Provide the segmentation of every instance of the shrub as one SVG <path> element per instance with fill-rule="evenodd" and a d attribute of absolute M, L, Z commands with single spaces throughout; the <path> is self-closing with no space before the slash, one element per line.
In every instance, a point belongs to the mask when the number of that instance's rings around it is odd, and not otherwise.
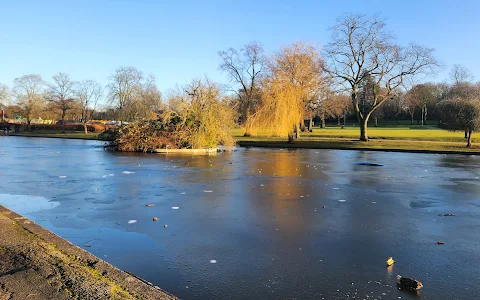
<path fill-rule="evenodd" d="M 161 113 L 158 120 L 147 120 L 131 123 L 118 129 L 111 145 L 118 151 L 141 151 L 146 152 L 161 148 L 183 149 L 202 148 L 214 148 L 221 144 L 229 148 L 235 143 L 229 131 L 234 125 L 233 111 L 220 97 L 220 93 L 218 87 L 207 80 L 196 80 L 184 88 L 170 99 L 169 109 Z"/>

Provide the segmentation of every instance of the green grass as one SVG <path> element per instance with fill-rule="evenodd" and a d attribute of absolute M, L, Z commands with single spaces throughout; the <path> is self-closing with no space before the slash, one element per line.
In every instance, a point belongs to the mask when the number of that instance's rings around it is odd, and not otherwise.
<path fill-rule="evenodd" d="M 290 144 L 286 143 L 286 137 L 264 137 L 260 136 L 252 137 L 243 137 L 244 130 L 240 128 L 233 129 L 232 134 L 241 146 L 269 147 L 282 148 L 307 148 L 330 149 L 355 149 L 374 150 L 420 152 L 459 153 L 465 153 L 480 154 L 480 144 L 475 144 L 475 132 L 473 135 L 473 144 L 471 148 L 465 148 L 466 140 L 464 139 L 463 132 L 451 132 L 432 126 L 389 125 L 389 127 L 369 127 L 368 132 L 371 140 L 368 142 L 362 142 L 358 141 L 359 135 L 359 126 L 351 126 L 343 128 L 334 126 L 321 129 L 317 127 L 310 133 L 302 133 L 300 139 L 296 140 L 294 144 Z M 86 135 L 81 131 L 67 131 L 64 135 L 60 131 L 46 130 L 33 130 L 35 131 L 24 132 L 19 135 L 31 136 L 64 138 L 83 139 L 98 139 L 98 133 L 89 133 Z"/>
<path fill-rule="evenodd" d="M 441 129 L 435 126 L 415 126 L 398 125 L 400 126 L 378 127 L 368 127 L 368 135 L 370 139 L 395 140 L 431 141 L 452 142 L 465 142 L 464 136 L 464 132 L 452 132 Z M 318 138 L 352 139 L 358 139 L 360 130 L 358 126 L 352 126 L 350 125 L 341 130 L 341 127 L 314 128 L 312 132 L 307 132 L 301 133 L 301 137 Z M 233 130 L 233 136 L 239 139 L 243 139 L 244 130 L 239 128 Z M 263 132 L 259 131 L 259 136 L 261 136 Z M 475 139 L 475 133 L 471 136 Z"/>
<path fill-rule="evenodd" d="M 326 140 L 322 139 L 314 139 L 302 138 L 296 141 L 292 144 L 288 144 L 285 139 L 273 138 L 245 138 L 238 141 L 238 145 L 245 147 L 258 147 L 281 148 L 303 148 L 318 149 L 373 150 L 405 152 L 461 153 L 480 154 L 480 145 L 474 144 L 470 148 L 466 148 L 464 143 L 460 143 L 429 141 L 411 141 L 389 140 L 372 140 L 368 142 L 363 142 L 351 140 L 330 139 Z"/>
<path fill-rule="evenodd" d="M 84 131 L 67 131 L 63 133 L 59 130 L 32 130 L 30 131 L 26 131 L 19 133 L 11 133 L 11 135 L 28 136 L 37 137 L 52 137 L 57 138 L 78 139 L 82 139 L 97 140 L 100 133 L 94 132 L 88 132 L 88 134 L 85 134 Z"/>
<path fill-rule="evenodd" d="M 463 132 L 452 132 L 441 129 L 435 126 L 400 125 L 385 127 L 368 127 L 369 142 L 359 142 L 359 126 L 351 126 L 343 128 L 334 126 L 325 128 L 314 128 L 313 132 L 309 132 L 301 133 L 301 138 L 296 140 L 294 144 L 290 144 L 286 143 L 286 137 L 264 137 L 260 136 L 250 137 L 243 137 L 244 130 L 240 128 L 234 129 L 232 133 L 236 139 L 240 146 L 270 147 L 283 148 L 307 148 L 330 149 L 354 149 L 373 150 L 419 152 L 456 153 L 465 153 L 480 154 L 480 144 L 475 144 L 475 132 L 473 135 L 473 144 L 471 148 L 466 148 L 466 141 Z"/>

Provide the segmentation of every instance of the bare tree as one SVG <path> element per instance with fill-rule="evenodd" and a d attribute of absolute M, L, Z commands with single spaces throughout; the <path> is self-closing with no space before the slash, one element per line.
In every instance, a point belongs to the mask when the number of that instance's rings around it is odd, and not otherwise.
<path fill-rule="evenodd" d="M 110 81 L 108 88 L 109 92 L 108 96 L 110 104 L 113 105 L 117 112 L 117 116 L 121 122 L 130 120 L 130 119 L 126 112 L 127 108 L 137 100 L 140 94 L 142 86 L 143 73 L 134 67 L 121 67 L 116 69 L 114 73 L 109 77 Z"/>
<path fill-rule="evenodd" d="M 4 116 L 5 114 L 4 107 L 8 105 L 9 104 L 9 100 L 10 94 L 7 86 L 1 83 L 0 84 L 0 110 L 2 110 L 2 121 L 4 121 Z"/>
<path fill-rule="evenodd" d="M 470 71 L 465 67 L 461 65 L 457 64 L 455 64 L 450 72 L 450 77 L 454 84 L 458 84 L 459 83 L 473 81 L 474 77 Z"/>
<path fill-rule="evenodd" d="M 363 15 L 347 15 L 338 19 L 337 23 L 332 29 L 332 40 L 325 48 L 325 56 L 329 63 L 325 70 L 344 88 L 350 93 L 354 110 L 360 124 L 360 141 L 368 141 L 367 127 L 368 121 L 372 113 L 388 100 L 393 98 L 393 94 L 396 90 L 401 88 L 405 80 L 421 73 L 432 72 L 438 63 L 433 56 L 433 50 L 412 44 L 405 48 L 394 43 L 394 39 L 385 31 L 385 23 L 376 17 L 370 18 Z M 370 101 L 359 101 L 360 85 L 368 78 L 372 81 L 372 85 Z"/>
<path fill-rule="evenodd" d="M 54 107 L 60 111 L 61 125 L 62 129 L 62 133 L 65 133 L 65 117 L 67 113 L 73 106 L 75 102 L 75 91 L 74 89 L 75 85 L 74 81 L 71 80 L 69 75 L 65 73 L 58 73 L 52 77 L 54 82 L 48 85 L 47 97 L 48 101 L 52 103 Z"/>
<path fill-rule="evenodd" d="M 264 70 L 265 59 L 262 46 L 256 42 L 251 42 L 238 51 L 232 48 L 225 51 L 219 51 L 218 54 L 222 60 L 220 67 L 221 70 L 226 72 L 229 76 L 232 83 L 238 85 L 230 89 L 235 92 L 239 100 L 240 104 L 239 106 L 241 111 L 242 122 L 244 125 L 249 118 L 261 96 L 258 90 L 259 86 L 259 81 Z M 245 135 L 250 136 L 250 129 L 247 125 Z"/>
<path fill-rule="evenodd" d="M 333 95 L 327 99 L 326 104 L 326 113 L 332 118 L 338 119 L 337 120 L 337 125 L 341 125 L 341 120 L 343 117 L 343 124 L 345 127 L 345 123 L 346 115 L 349 109 L 351 101 L 350 97 L 347 95 L 340 94 L 338 95 Z"/>
<path fill-rule="evenodd" d="M 40 75 L 32 74 L 28 75 L 25 75 L 14 80 L 14 87 L 13 91 L 16 98 L 17 105 L 20 107 L 27 121 L 27 126 L 29 131 L 31 128 L 31 121 L 35 113 L 37 113 L 40 108 L 43 101 L 43 92 L 44 82 Z"/>
<path fill-rule="evenodd" d="M 9 91 L 8 86 L 1 83 L 0 84 L 0 105 L 8 105 L 9 103 L 9 99 L 10 95 Z"/>
<path fill-rule="evenodd" d="M 162 94 L 158 89 L 155 83 L 155 78 L 152 74 L 146 78 L 146 79 L 140 86 L 138 95 L 133 103 L 127 108 L 127 112 L 130 117 L 134 120 L 157 119 L 160 111 L 165 108 L 162 102 Z"/>
<path fill-rule="evenodd" d="M 91 120 L 91 118 L 95 112 L 99 101 L 103 95 L 103 89 L 102 85 L 97 82 L 93 80 L 85 80 L 77 83 L 76 85 L 75 92 L 77 101 L 81 108 L 81 118 L 84 125 L 84 130 L 86 135 L 88 133 L 87 126 L 87 122 Z"/>
<path fill-rule="evenodd" d="M 437 88 L 434 84 L 430 83 L 426 83 L 424 84 L 418 84 L 412 87 L 407 93 L 408 103 L 412 105 L 421 109 L 421 126 L 426 125 L 426 121 L 428 113 L 428 107 L 434 105 L 437 98 L 437 94 L 436 90 Z M 413 120 L 413 116 L 411 114 L 412 118 Z"/>

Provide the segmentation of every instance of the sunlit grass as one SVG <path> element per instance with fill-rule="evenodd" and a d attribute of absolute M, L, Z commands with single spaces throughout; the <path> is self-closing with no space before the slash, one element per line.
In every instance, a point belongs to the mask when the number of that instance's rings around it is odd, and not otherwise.
<path fill-rule="evenodd" d="M 80 139 L 90 139 L 94 140 L 98 139 L 98 134 L 99 136 L 100 132 L 88 132 L 88 134 L 85 134 L 84 131 L 66 131 L 65 133 L 61 133 L 61 130 L 32 130 L 14 134 L 15 135 L 28 136 L 51 137 L 61 138 Z"/>
<path fill-rule="evenodd" d="M 465 142 L 463 132 L 452 132 L 444 130 L 434 126 L 393 126 L 389 127 L 368 127 L 368 135 L 370 139 L 401 140 L 428 141 L 461 142 Z M 314 128 L 312 132 L 305 132 L 301 133 L 301 137 L 318 138 L 329 138 L 352 139 L 359 139 L 359 126 L 348 126 L 343 129 L 340 127 Z M 239 139 L 243 140 L 244 129 L 238 128 L 232 131 L 233 136 Z M 259 138 L 263 136 L 262 130 L 258 130 L 258 134 Z M 475 138 L 475 132 L 472 137 Z"/>

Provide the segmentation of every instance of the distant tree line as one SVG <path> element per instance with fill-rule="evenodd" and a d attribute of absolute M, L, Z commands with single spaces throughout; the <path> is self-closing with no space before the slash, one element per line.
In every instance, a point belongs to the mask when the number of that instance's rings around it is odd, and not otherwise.
<path fill-rule="evenodd" d="M 349 14 L 338 18 L 331 30 L 331 40 L 320 50 L 314 45 L 303 42 L 296 42 L 285 46 L 270 55 L 266 54 L 260 42 L 252 42 L 239 49 L 230 48 L 219 52 L 220 69 L 228 76 L 229 85 L 221 86 L 205 78 L 203 85 L 218 87 L 215 98 L 235 124 L 244 128 L 246 136 L 257 135 L 284 136 L 291 142 L 300 137 L 301 132 L 311 131 L 315 120 L 324 128 L 328 119 L 339 125 L 345 125 L 347 119 L 354 118 L 359 127 L 359 140 L 368 142 L 368 124 L 377 126 L 379 120 L 388 121 L 409 120 L 411 125 L 428 125 L 434 120 L 444 129 L 464 131 L 470 146 L 472 132 L 477 130 L 477 108 L 480 102 L 480 84 L 474 83 L 470 70 L 456 64 L 450 72 L 451 81 L 439 83 L 425 82 L 425 77 L 436 72 L 442 66 L 435 58 L 433 49 L 414 44 L 406 46 L 399 45 L 387 29 L 384 21 L 380 18 Z M 14 80 L 12 90 L 0 83 L 0 98 L 8 116 L 23 115 L 29 126 L 32 118 L 59 119 L 63 125 L 65 120 L 81 120 L 85 124 L 92 119 L 109 119 L 127 122 L 146 120 L 159 120 L 165 112 L 178 110 L 179 99 L 196 93 L 187 87 L 168 94 L 165 98 L 155 84 L 155 78 L 133 67 L 119 67 L 108 78 L 108 84 L 103 86 L 93 80 L 75 81 L 66 73 L 57 73 L 47 83 L 38 75 L 26 75 Z"/>

